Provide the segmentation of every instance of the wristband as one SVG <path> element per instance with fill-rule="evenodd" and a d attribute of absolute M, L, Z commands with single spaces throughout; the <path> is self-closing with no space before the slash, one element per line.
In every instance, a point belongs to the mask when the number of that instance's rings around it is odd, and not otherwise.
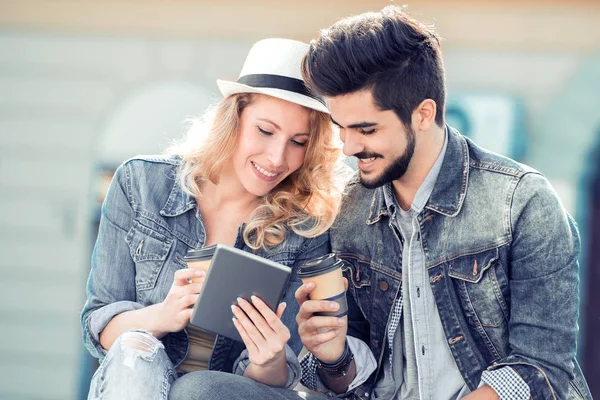
<path fill-rule="evenodd" d="M 327 363 L 317 359 L 317 364 L 318 368 L 322 370 L 329 375 L 336 376 L 345 376 L 354 358 L 352 353 L 349 348 L 347 341 L 345 343 L 344 350 L 340 358 L 332 363 Z"/>

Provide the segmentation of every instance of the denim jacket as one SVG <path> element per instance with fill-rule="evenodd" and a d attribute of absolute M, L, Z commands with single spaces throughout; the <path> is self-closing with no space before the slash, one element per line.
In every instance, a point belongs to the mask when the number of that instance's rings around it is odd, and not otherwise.
<path fill-rule="evenodd" d="M 198 249 L 204 245 L 206 236 L 202 218 L 194 198 L 183 191 L 175 179 L 181 160 L 174 156 L 144 156 L 131 159 L 118 168 L 103 205 L 99 232 L 92 258 L 92 267 L 87 286 L 87 301 L 83 309 L 81 317 L 84 344 L 92 355 L 102 359 L 108 352 L 99 344 L 99 334 L 113 317 L 120 313 L 145 307 L 163 301 L 172 285 L 175 271 L 187 267 L 183 259 L 189 249 Z M 298 334 L 295 318 L 299 308 L 294 295 L 301 282 L 296 273 L 301 263 L 329 252 L 329 235 L 324 234 L 314 238 L 304 238 L 289 230 L 284 242 L 272 249 L 254 251 L 247 247 L 242 238 L 243 226 L 239 226 L 235 247 L 254 253 L 292 268 L 292 274 L 286 287 L 283 299 L 288 305 L 281 319 L 290 330 L 291 338 L 288 344 L 292 351 L 287 350 L 288 364 L 297 365 L 296 357 L 302 347 Z M 211 370 L 241 373 L 248 361 L 243 343 L 217 335 L 209 365 Z M 176 367 L 186 358 L 189 345 L 188 333 L 183 330 L 175 333 L 169 333 L 161 339 L 168 355 Z M 294 386 L 299 377 L 294 382 L 288 381 L 288 386 Z"/>
<path fill-rule="evenodd" d="M 577 229 L 548 182 L 539 172 L 504 157 L 488 152 L 450 128 L 447 150 L 438 179 L 428 202 L 418 218 L 427 271 L 449 348 L 464 380 L 471 390 L 478 388 L 483 370 L 511 366 L 529 386 L 533 399 L 592 399 L 575 357 L 578 308 L 578 258 L 580 244 Z M 367 343 L 378 363 L 377 371 L 352 394 L 357 398 L 367 399 L 381 367 L 387 327 L 395 298 L 400 295 L 402 255 L 400 235 L 393 226 L 384 200 L 382 188 L 366 189 L 356 181 L 350 184 L 340 215 L 330 231 L 332 248 L 345 262 L 344 274 L 349 280 L 348 300 L 350 309 L 348 334 Z"/>

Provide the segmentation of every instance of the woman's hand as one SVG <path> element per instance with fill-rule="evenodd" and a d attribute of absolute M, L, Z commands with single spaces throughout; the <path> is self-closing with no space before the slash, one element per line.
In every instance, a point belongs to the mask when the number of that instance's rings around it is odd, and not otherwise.
<path fill-rule="evenodd" d="M 232 310 L 235 317 L 233 320 L 235 326 L 248 350 L 251 363 L 255 365 L 263 367 L 277 361 L 285 360 L 285 346 L 290 338 L 290 333 L 288 328 L 282 323 L 280 318 L 286 308 L 286 303 L 280 303 L 276 314 L 261 300 L 255 296 L 251 296 L 252 304 L 242 298 L 238 298 L 238 306 L 233 305 Z"/>
<path fill-rule="evenodd" d="M 238 297 L 238 306 L 232 305 L 232 310 L 234 315 L 233 322 L 243 341 L 249 353 L 250 364 L 246 370 L 244 375 L 265 384 L 280 387 L 286 384 L 288 373 L 286 362 L 285 347 L 290 337 L 290 332 L 280 319 L 286 307 L 286 303 L 280 303 L 275 314 L 262 300 L 255 296 L 251 296 L 252 303 Z"/>
<path fill-rule="evenodd" d="M 196 302 L 202 288 L 205 272 L 201 270 L 186 268 L 188 269 L 181 269 L 175 272 L 174 281 L 165 299 L 157 305 L 156 326 L 156 334 L 161 337 L 170 332 L 176 332 L 180 331 L 186 327 L 193 313 L 193 306 Z M 200 278 L 200 282 L 190 283 L 192 278 Z"/>

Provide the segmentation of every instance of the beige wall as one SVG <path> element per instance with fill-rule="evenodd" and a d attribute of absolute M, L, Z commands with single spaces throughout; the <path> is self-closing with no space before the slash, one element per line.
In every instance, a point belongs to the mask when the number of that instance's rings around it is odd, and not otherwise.
<path fill-rule="evenodd" d="M 162 35 L 192 37 L 247 38 L 251 40 L 268 36 L 282 36 L 306 40 L 315 36 L 320 28 L 327 26 L 341 17 L 370 10 L 376 10 L 391 3 L 387 0 L 363 0 L 243 1 L 173 1 L 161 0 L 93 1 L 21 0 L 0 0 L 0 27 L 69 33 Z M 573 50 L 587 52 L 600 47 L 600 2 L 592 0 L 572 0 L 568 2 L 535 0 L 525 1 L 430 1 L 409 2 L 409 11 L 418 17 L 436 23 L 446 42 L 446 48 Z"/>

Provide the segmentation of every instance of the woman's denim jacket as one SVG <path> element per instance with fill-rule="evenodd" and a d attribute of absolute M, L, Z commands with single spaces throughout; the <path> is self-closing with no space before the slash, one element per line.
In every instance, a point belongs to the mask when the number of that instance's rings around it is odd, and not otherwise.
<path fill-rule="evenodd" d="M 580 244 L 577 229 L 548 182 L 540 173 L 504 157 L 485 151 L 450 127 L 446 155 L 435 187 L 426 207 L 417 217 L 430 282 L 450 350 L 467 385 L 473 390 L 479 386 L 482 371 L 510 365 L 529 386 L 533 399 L 592 399 L 575 357 L 578 309 L 578 257 Z M 379 365 L 378 370 L 353 393 L 357 398 L 368 398 L 381 364 L 388 320 L 401 285 L 402 248 L 399 234 L 391 224 L 381 188 L 369 191 L 356 182 L 350 185 L 340 215 L 330 231 L 332 250 L 345 260 L 345 275 L 349 281 L 348 299 L 350 304 L 349 335 L 360 338 L 369 345 Z"/>
<path fill-rule="evenodd" d="M 176 175 L 182 160 L 173 156 L 135 157 L 117 169 L 103 206 L 99 232 L 92 258 L 92 267 L 87 287 L 87 301 L 81 315 L 84 344 L 92 355 L 102 359 L 108 352 L 99 344 L 99 334 L 113 317 L 120 313 L 141 308 L 163 301 L 172 285 L 175 271 L 187 267 L 183 259 L 188 250 L 200 248 L 205 244 L 205 229 L 195 199 L 184 192 L 176 181 Z M 288 230 L 286 240 L 272 250 L 253 251 L 245 245 L 241 234 L 243 227 L 239 227 L 235 247 L 242 249 L 291 267 L 293 271 L 285 291 L 283 300 L 288 305 L 281 319 L 291 332 L 287 354 L 291 370 L 300 373 L 296 358 L 302 347 L 298 334 L 295 318 L 299 308 L 293 292 L 302 284 L 296 274 L 299 265 L 307 260 L 329 252 L 328 233 L 309 240 Z M 211 370 L 241 373 L 248 362 L 244 344 L 218 335 L 209 364 Z M 161 339 L 168 355 L 175 366 L 179 365 L 187 355 L 189 343 L 187 332 L 183 331 L 168 334 Z M 293 387 L 300 378 L 291 373 L 286 386 Z"/>

